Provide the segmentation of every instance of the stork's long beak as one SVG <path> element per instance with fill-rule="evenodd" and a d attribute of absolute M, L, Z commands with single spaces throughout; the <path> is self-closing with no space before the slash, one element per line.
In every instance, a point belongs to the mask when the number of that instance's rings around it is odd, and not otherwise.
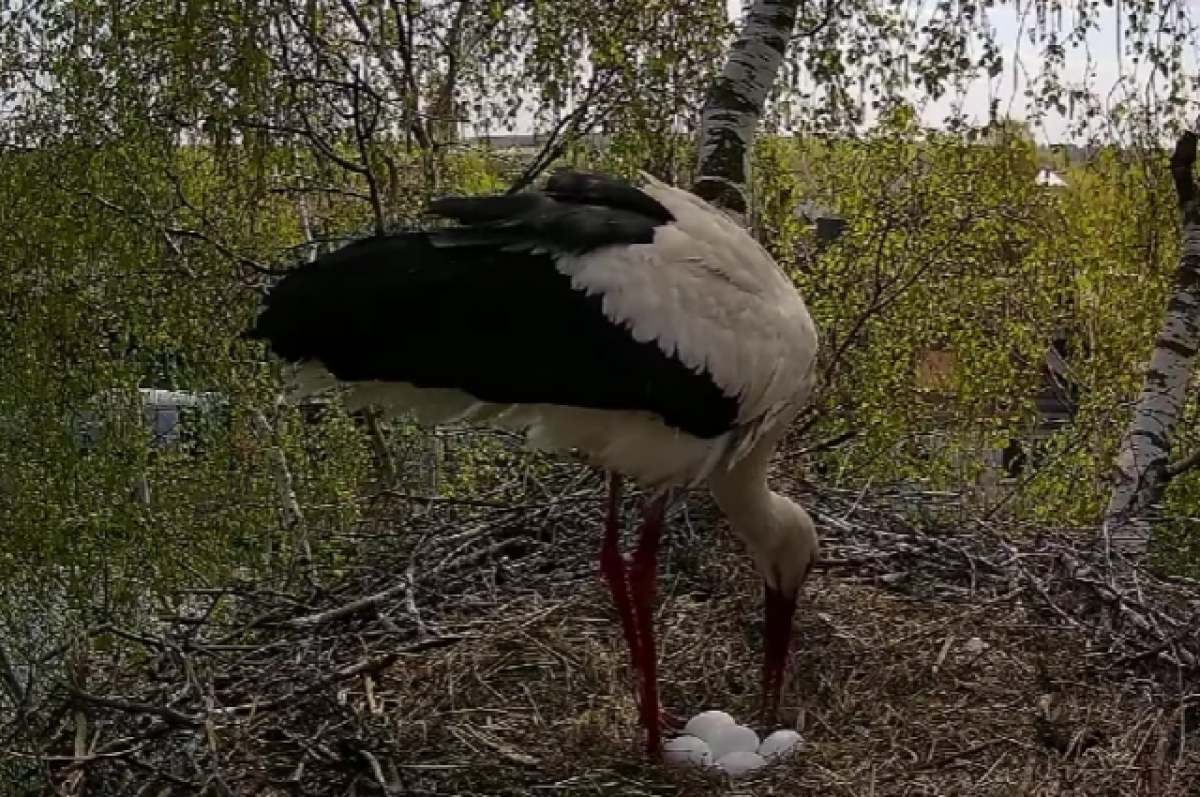
<path fill-rule="evenodd" d="M 763 708 L 770 720 L 774 722 L 780 706 L 784 676 L 791 646 L 793 621 L 797 604 L 797 595 L 789 596 L 768 585 L 765 590 L 764 655 L 763 674 Z"/>

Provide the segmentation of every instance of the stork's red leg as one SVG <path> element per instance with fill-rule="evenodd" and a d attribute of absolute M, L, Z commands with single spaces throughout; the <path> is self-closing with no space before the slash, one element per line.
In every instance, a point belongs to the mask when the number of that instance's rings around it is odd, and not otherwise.
<path fill-rule="evenodd" d="M 665 494 L 651 501 L 645 508 L 638 546 L 634 554 L 630 575 L 638 632 L 641 642 L 641 667 L 643 682 L 641 708 L 642 722 L 646 729 L 648 754 L 654 759 L 662 756 L 662 724 L 657 675 L 657 656 L 653 627 L 653 613 L 657 574 L 657 561 L 668 498 Z"/>
<path fill-rule="evenodd" d="M 620 551 L 619 518 L 621 487 L 621 477 L 616 474 L 610 474 L 608 482 L 607 513 L 600 554 L 600 569 L 609 586 L 620 620 L 635 672 L 642 669 L 642 646 L 636 622 L 634 605 L 631 600 L 629 582 L 624 561 Z"/>

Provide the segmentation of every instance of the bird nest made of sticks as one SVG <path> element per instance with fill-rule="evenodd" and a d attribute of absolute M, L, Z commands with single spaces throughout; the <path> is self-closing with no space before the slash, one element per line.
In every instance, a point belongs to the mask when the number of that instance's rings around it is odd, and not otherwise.
<path fill-rule="evenodd" d="M 39 770 L 57 793 L 99 795 L 399 795 L 653 794 L 988 795 L 1192 795 L 1200 769 L 1195 709 L 1197 645 L 1190 612 L 1195 586 L 1143 576 L 1137 593 L 1122 593 L 1064 534 L 1022 534 L 1020 542 L 978 524 L 909 524 L 880 497 L 819 493 L 813 497 L 827 561 L 805 592 L 782 719 L 805 735 L 803 751 L 733 783 L 717 773 L 654 766 L 644 760 L 627 652 L 595 564 L 601 508 L 599 478 L 571 495 L 503 510 L 436 501 L 418 516 L 385 502 L 362 527 L 357 545 L 369 552 L 351 569 L 321 576 L 322 588 L 284 590 L 244 584 L 200 593 L 195 614 L 163 619 L 156 633 L 126 634 L 121 642 L 143 655 L 107 659 L 86 682 L 61 688 L 40 712 L 64 718 L 56 745 L 38 750 L 9 741 L 16 758 Z M 714 707 L 751 721 L 759 689 L 761 588 L 748 560 L 696 497 L 673 515 L 662 565 L 657 616 L 664 706 L 681 719 Z"/>

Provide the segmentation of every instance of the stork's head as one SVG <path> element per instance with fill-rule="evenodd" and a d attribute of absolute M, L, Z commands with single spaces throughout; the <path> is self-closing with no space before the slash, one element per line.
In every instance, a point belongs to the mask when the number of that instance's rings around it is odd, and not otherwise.
<path fill-rule="evenodd" d="M 764 707 L 772 716 L 778 710 L 792 636 L 792 626 L 799 595 L 818 557 L 818 540 L 812 518 L 801 506 L 789 499 L 766 489 L 764 459 L 751 461 L 739 468 L 714 474 L 709 481 L 715 501 L 725 514 L 735 535 L 741 538 L 765 582 L 765 606 L 763 688 Z"/>
<path fill-rule="evenodd" d="M 767 527 L 750 548 L 750 552 L 765 582 L 764 652 L 763 685 L 764 708 L 773 716 L 778 710 L 791 642 L 793 621 L 799 595 L 818 557 L 819 551 L 818 539 L 812 518 L 801 506 L 782 496 L 773 493 Z"/>

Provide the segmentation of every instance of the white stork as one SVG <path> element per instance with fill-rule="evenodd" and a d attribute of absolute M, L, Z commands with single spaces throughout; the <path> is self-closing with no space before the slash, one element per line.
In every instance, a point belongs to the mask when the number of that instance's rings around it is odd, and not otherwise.
<path fill-rule="evenodd" d="M 652 618 L 659 540 L 670 490 L 706 483 L 734 533 L 742 539 L 765 581 L 763 697 L 772 712 L 778 709 L 797 598 L 819 551 L 813 521 L 801 506 L 767 488 L 768 463 L 785 429 L 809 398 L 819 338 L 805 304 L 770 255 L 732 219 L 695 196 L 644 175 L 645 187 L 587 172 L 561 170 L 539 192 L 435 199 L 429 213 L 458 224 L 366 238 L 291 270 L 270 291 L 249 337 L 266 340 L 276 356 L 297 365 L 295 390 L 308 394 L 340 382 L 349 386 L 347 405 L 378 404 L 391 413 L 412 411 L 423 424 L 477 421 L 523 430 L 533 448 L 578 451 L 610 473 L 607 515 L 600 557 L 634 665 L 642 677 L 640 709 L 651 757 L 661 757 L 661 724 Z M 628 571 L 619 549 L 617 509 L 621 474 L 650 491 L 638 544 Z"/>

